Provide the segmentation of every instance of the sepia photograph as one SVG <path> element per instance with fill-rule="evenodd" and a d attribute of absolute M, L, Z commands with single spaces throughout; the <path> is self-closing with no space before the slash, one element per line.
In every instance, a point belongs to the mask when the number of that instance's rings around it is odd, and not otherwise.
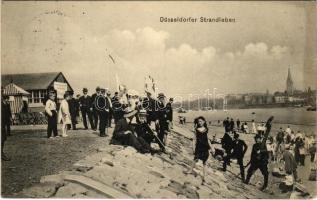
<path fill-rule="evenodd" d="M 317 199 L 316 110 L 317 60 L 317 1 L 77 1 L 1 1 L 1 198 L 149 199 Z"/>

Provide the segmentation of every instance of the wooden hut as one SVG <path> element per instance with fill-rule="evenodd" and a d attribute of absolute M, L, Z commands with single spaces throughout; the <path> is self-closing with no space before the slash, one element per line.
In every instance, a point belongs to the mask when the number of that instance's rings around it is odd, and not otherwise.
<path fill-rule="evenodd" d="M 30 97 L 30 93 L 26 91 L 20 87 L 14 84 L 15 83 L 10 83 L 4 87 L 3 95 L 8 96 L 9 96 L 9 99 L 11 111 L 13 114 L 18 113 L 20 113 L 24 105 L 23 101 L 28 102 L 28 98 Z"/>

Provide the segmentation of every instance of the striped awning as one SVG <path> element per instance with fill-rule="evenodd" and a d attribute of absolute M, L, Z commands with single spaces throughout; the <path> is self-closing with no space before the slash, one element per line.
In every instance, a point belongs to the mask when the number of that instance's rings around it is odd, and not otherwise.
<path fill-rule="evenodd" d="M 4 95 L 12 96 L 19 95 L 27 96 L 31 94 L 20 87 L 14 84 L 15 83 L 11 83 L 9 84 L 6 86 L 5 85 L 4 91 Z"/>

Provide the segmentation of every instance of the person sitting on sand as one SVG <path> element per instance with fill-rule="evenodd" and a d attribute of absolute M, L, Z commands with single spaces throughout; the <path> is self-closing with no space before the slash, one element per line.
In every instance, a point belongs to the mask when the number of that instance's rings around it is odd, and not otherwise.
<path fill-rule="evenodd" d="M 145 153 L 150 153 L 150 146 L 145 142 L 140 142 L 140 138 L 137 137 L 137 135 L 134 130 L 135 129 L 133 125 L 131 123 L 137 112 L 137 110 L 133 110 L 129 107 L 128 106 L 125 110 L 125 114 L 122 116 L 125 118 L 120 119 L 116 124 L 114 129 L 112 138 L 110 144 L 116 144 L 130 146 L 134 147 L 138 152 Z"/>
<path fill-rule="evenodd" d="M 287 175 L 293 175 L 295 180 L 297 181 L 298 180 L 297 173 L 297 164 L 294 157 L 293 152 L 293 148 L 292 150 L 291 145 L 285 145 L 284 148 L 282 160 L 284 161 L 284 165 L 285 171 Z"/>
<path fill-rule="evenodd" d="M 135 126 L 135 131 L 137 134 L 138 138 L 142 138 L 148 145 L 150 145 L 154 138 L 154 135 L 151 133 L 154 133 L 150 128 L 148 124 L 147 123 L 147 114 L 146 110 L 142 109 L 138 112 L 137 116 L 137 120 L 136 118 L 137 123 Z"/>
<path fill-rule="evenodd" d="M 192 172 L 195 166 L 196 162 L 200 159 L 203 163 L 203 173 L 202 180 L 204 183 L 205 172 L 205 168 L 207 160 L 209 156 L 209 150 L 211 149 L 211 145 L 208 138 L 208 129 L 206 121 L 204 117 L 200 116 L 194 120 L 194 128 L 195 136 L 193 140 L 194 159 L 194 161 L 191 169 L 188 173 Z"/>

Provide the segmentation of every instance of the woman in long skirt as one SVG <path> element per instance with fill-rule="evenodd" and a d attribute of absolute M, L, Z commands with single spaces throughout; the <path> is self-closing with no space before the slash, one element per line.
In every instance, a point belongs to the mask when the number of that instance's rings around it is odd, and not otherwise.
<path fill-rule="evenodd" d="M 62 137 L 66 137 L 68 136 L 67 133 L 68 128 L 71 123 L 71 118 L 69 110 L 69 106 L 67 100 L 71 99 L 69 93 L 65 93 L 64 98 L 61 102 L 59 111 L 59 115 L 58 122 L 61 122 L 62 124 Z"/>

